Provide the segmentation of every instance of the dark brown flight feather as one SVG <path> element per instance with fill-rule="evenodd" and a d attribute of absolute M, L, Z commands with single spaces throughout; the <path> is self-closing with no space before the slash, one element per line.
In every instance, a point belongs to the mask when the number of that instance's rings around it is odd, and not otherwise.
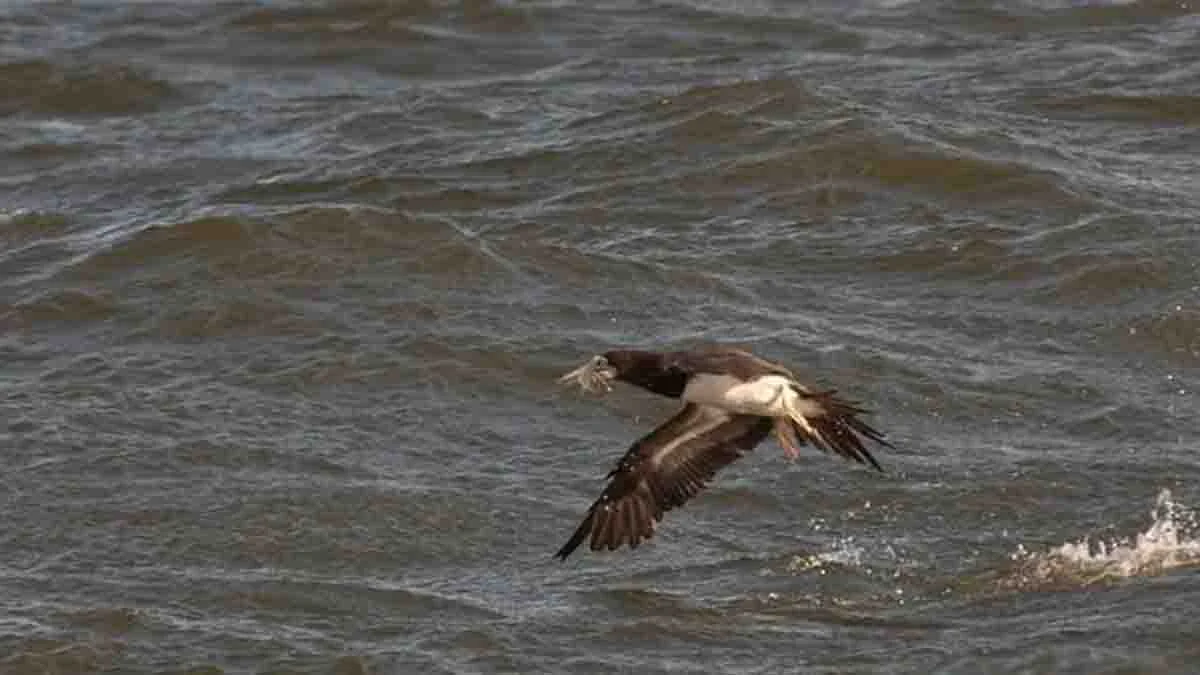
<path fill-rule="evenodd" d="M 818 448 L 873 467 L 882 473 L 883 469 L 859 438 L 858 434 L 889 448 L 894 448 L 883 435 L 857 416 L 868 412 L 854 403 L 837 397 L 835 391 L 807 392 L 795 387 L 802 396 L 814 400 L 823 410 L 824 414 L 805 417 L 816 434 L 812 433 L 793 421 L 792 426 L 799 438 L 810 442 Z"/>
<path fill-rule="evenodd" d="M 591 550 L 614 550 L 625 544 L 633 549 L 653 535 L 656 524 L 667 511 L 680 506 L 700 492 L 717 472 L 752 449 L 770 433 L 774 421 L 770 418 L 732 414 L 710 407 L 687 404 L 679 412 L 657 428 L 634 443 L 608 475 L 609 482 L 580 525 L 555 556 L 564 560 L 589 537 Z"/>

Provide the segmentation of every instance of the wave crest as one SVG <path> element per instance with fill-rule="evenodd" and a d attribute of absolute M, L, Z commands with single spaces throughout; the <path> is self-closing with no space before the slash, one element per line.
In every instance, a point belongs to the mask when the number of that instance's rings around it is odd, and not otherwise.
<path fill-rule="evenodd" d="M 1130 577 L 1160 574 L 1172 569 L 1200 564 L 1200 519 L 1195 512 L 1175 502 L 1170 490 L 1164 489 L 1158 494 L 1149 527 L 1130 538 L 1108 540 L 1097 538 L 1088 538 L 1066 543 L 1041 553 L 1030 553 L 1022 545 L 1010 556 L 1019 566 L 1011 584 L 1019 588 L 1105 583 Z"/>

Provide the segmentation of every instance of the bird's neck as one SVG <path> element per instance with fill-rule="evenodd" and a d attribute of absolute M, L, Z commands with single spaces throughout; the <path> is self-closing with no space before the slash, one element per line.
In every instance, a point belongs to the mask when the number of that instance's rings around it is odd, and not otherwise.
<path fill-rule="evenodd" d="M 623 373 L 621 379 L 629 383 L 643 388 L 660 395 L 675 398 L 680 398 L 687 384 L 687 375 L 678 369 L 669 366 L 663 355 L 651 352 L 641 352 L 632 354 L 634 364 Z"/>

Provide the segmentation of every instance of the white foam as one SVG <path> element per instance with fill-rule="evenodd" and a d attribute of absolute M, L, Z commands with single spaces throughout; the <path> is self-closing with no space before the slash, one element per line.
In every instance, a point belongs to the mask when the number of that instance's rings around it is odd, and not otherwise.
<path fill-rule="evenodd" d="M 1086 538 L 1062 544 L 1043 553 L 1030 553 L 1021 545 L 1011 557 L 1021 565 L 1021 583 L 1071 580 L 1089 583 L 1138 576 L 1160 574 L 1170 569 L 1200 564 L 1200 520 L 1195 512 L 1175 502 L 1170 491 L 1165 489 L 1158 494 L 1149 527 L 1131 538 L 1106 540 Z"/>
<path fill-rule="evenodd" d="M 788 566 L 788 571 L 793 572 L 816 570 L 823 575 L 827 572 L 827 566 L 853 567 L 857 568 L 862 567 L 862 559 L 865 551 L 862 546 L 856 543 L 853 537 L 840 538 L 833 546 L 832 549 L 805 556 L 795 556 Z"/>

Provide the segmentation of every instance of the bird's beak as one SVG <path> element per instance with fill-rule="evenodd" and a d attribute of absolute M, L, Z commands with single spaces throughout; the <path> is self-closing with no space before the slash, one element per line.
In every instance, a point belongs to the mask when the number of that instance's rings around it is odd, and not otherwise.
<path fill-rule="evenodd" d="M 611 381 L 616 378 L 617 372 L 603 356 L 594 356 L 581 366 L 560 377 L 558 381 L 563 384 L 576 384 L 585 392 L 600 391 L 606 392 L 611 391 Z"/>

